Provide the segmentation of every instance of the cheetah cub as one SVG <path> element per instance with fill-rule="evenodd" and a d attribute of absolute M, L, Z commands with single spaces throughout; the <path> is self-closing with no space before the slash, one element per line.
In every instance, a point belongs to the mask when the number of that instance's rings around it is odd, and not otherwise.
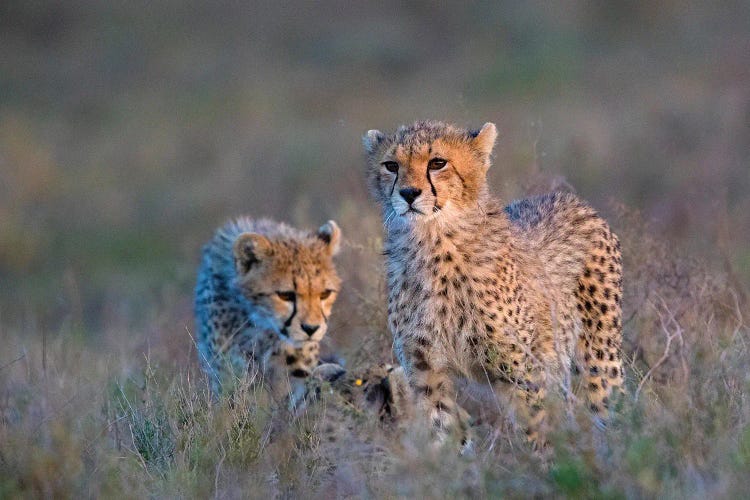
<path fill-rule="evenodd" d="M 498 390 L 506 383 L 531 443 L 544 446 L 545 390 L 568 379 L 572 362 L 582 364 L 590 410 L 603 417 L 612 390 L 623 383 L 621 352 L 621 301 L 622 291 L 620 243 L 605 221 L 589 206 L 571 194 L 555 193 L 522 200 L 505 207 L 488 192 L 486 177 L 496 136 L 496 126 L 489 122 L 476 132 L 439 122 L 429 121 L 401 127 L 391 135 L 372 130 L 362 137 L 368 160 L 368 185 L 383 210 L 388 297 L 388 322 L 394 338 L 394 349 L 415 394 L 418 411 L 429 418 L 441 442 L 451 433 L 464 443 L 468 438 L 468 415 L 456 404 L 455 377 L 459 376 L 493 384 Z"/>
<path fill-rule="evenodd" d="M 304 395 L 304 382 L 319 363 L 319 343 L 327 331 L 327 324 L 340 284 L 332 259 L 339 249 L 341 233 L 335 222 L 329 221 L 316 232 L 304 232 L 280 223 L 241 217 L 226 224 L 217 230 L 212 240 L 204 247 L 195 293 L 195 306 L 198 352 L 203 370 L 207 373 L 214 393 L 218 394 L 246 376 L 261 376 L 273 396 L 279 398 L 290 396 L 290 404 L 294 405 Z"/>

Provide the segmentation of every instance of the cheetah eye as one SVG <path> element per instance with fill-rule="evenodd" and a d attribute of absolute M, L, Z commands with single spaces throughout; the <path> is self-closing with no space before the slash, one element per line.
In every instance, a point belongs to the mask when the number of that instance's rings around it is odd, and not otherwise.
<path fill-rule="evenodd" d="M 381 164 L 390 172 L 395 173 L 398 171 L 399 167 L 398 163 L 393 161 L 386 161 Z"/>
<path fill-rule="evenodd" d="M 330 297 L 331 293 L 332 295 L 333 290 L 329 289 L 327 289 L 320 294 L 320 298 L 321 300 L 325 300 Z"/>
<path fill-rule="evenodd" d="M 294 302 L 296 298 L 296 295 L 294 291 L 279 291 L 278 293 L 277 291 L 277 296 L 283 300 L 289 302 Z"/>
<path fill-rule="evenodd" d="M 443 168 L 447 164 L 447 160 L 439 158 L 434 158 L 429 161 L 428 165 L 428 169 L 431 170 L 439 170 Z"/>

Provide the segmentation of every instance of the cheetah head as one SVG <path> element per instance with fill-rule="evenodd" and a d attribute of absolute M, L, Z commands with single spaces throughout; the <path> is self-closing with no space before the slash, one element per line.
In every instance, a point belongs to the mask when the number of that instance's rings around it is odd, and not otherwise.
<path fill-rule="evenodd" d="M 387 220 L 408 221 L 428 220 L 442 216 L 459 215 L 462 211 L 475 208 L 477 200 L 486 193 L 486 173 L 490 165 L 490 157 L 497 134 L 495 124 L 487 123 L 478 131 L 467 130 L 440 122 L 429 121 L 401 127 L 394 133 L 389 135 L 376 130 L 369 130 L 362 139 L 368 160 L 368 178 L 371 191 L 382 206 Z"/>
<path fill-rule="evenodd" d="M 270 325 L 282 339 L 295 345 L 322 339 L 327 330 L 328 319 L 340 285 L 340 281 L 331 258 L 338 253 L 342 233 L 335 222 L 329 221 L 314 232 L 309 233 L 305 238 L 269 237 L 254 233 L 243 233 L 236 240 L 233 247 L 237 287 L 256 313 L 262 315 L 263 322 Z"/>

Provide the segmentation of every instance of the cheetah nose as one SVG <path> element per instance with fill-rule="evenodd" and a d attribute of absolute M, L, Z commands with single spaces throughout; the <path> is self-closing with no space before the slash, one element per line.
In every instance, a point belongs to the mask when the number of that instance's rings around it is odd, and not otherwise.
<path fill-rule="evenodd" d="M 400 194 L 410 206 L 416 198 L 421 194 L 422 190 L 415 188 L 406 188 L 398 190 Z"/>
<path fill-rule="evenodd" d="M 302 330 L 310 336 L 311 336 L 319 329 L 319 325 L 310 325 L 302 323 L 301 326 Z"/>

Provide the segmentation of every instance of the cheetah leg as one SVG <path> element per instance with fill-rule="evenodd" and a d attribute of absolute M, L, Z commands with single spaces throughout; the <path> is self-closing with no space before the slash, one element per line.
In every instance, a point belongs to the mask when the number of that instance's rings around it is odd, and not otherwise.
<path fill-rule="evenodd" d="M 591 256 L 579 283 L 577 292 L 578 306 L 583 327 L 577 346 L 579 360 L 583 360 L 583 376 L 590 409 L 595 414 L 597 422 L 603 425 L 607 415 L 610 399 L 613 389 L 621 390 L 623 385 L 623 373 L 621 352 L 622 336 L 622 317 L 621 304 L 622 290 L 621 271 L 619 253 L 615 253 L 617 246 L 616 238 L 612 234 L 612 238 L 602 242 L 602 247 L 610 249 L 609 253 L 600 249 L 598 254 Z"/>
<path fill-rule="evenodd" d="M 469 431 L 469 416 L 458 404 L 455 399 L 455 392 L 453 382 L 447 370 L 441 369 L 435 369 L 419 370 L 420 365 L 419 361 L 409 377 L 409 383 L 414 393 L 416 410 L 430 421 L 439 443 L 444 443 L 449 436 L 455 436 L 465 449 L 471 445 L 471 437 Z"/>
<path fill-rule="evenodd" d="M 526 439 L 536 450 L 541 451 L 547 447 L 545 424 L 546 424 L 546 412 L 543 405 L 546 394 L 545 381 L 542 370 L 537 368 L 529 371 L 525 379 L 516 382 L 513 393 L 516 410 L 525 426 Z"/>

